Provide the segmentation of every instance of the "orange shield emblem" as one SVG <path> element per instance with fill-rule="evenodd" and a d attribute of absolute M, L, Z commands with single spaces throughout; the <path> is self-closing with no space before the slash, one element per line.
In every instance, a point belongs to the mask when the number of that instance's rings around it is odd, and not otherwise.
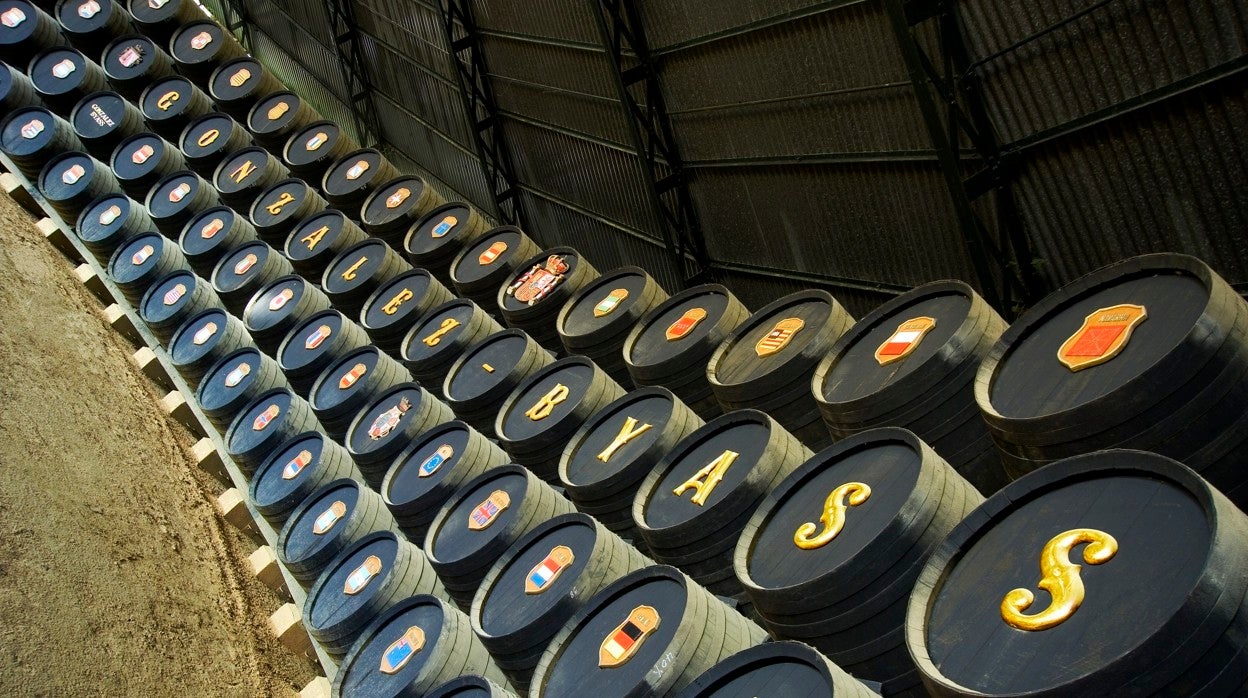
<path fill-rule="evenodd" d="M 927 333 L 936 327 L 936 319 L 929 317 L 923 316 L 908 320 L 900 324 L 896 331 L 875 350 L 874 356 L 878 363 L 882 366 L 904 359 L 912 353 L 919 345 Z"/>
<path fill-rule="evenodd" d="M 1062 344 L 1057 353 L 1058 360 L 1073 372 L 1105 363 L 1117 356 L 1125 347 L 1134 329 L 1148 317 L 1144 306 L 1128 304 L 1121 304 L 1097 310 L 1087 316 L 1082 326 Z"/>

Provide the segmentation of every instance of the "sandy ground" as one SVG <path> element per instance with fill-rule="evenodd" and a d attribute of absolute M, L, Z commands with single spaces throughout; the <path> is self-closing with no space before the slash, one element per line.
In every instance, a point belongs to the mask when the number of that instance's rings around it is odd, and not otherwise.
<path fill-rule="evenodd" d="M 315 676 L 314 664 L 287 651 L 270 635 L 265 622 L 281 601 L 250 576 L 245 557 L 254 547 L 218 517 L 213 502 L 222 487 L 195 467 L 190 455 L 191 436 L 159 410 L 155 389 L 128 358 L 132 349 L 103 322 L 100 304 L 72 276 L 72 266 L 33 228 L 33 219 L 6 196 L 0 195 L 0 687 L 6 695 L 53 696 L 119 695 L 288 696 Z"/>

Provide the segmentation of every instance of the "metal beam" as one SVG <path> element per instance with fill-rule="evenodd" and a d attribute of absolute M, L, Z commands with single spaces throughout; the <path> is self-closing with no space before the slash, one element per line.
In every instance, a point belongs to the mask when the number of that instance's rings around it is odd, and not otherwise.
<path fill-rule="evenodd" d="M 325 5 L 329 18 L 345 93 L 343 98 L 351 112 L 358 142 L 365 147 L 375 147 L 380 142 L 381 130 L 374 95 L 374 86 L 369 76 L 367 61 L 361 46 L 360 35 L 351 0 L 325 0 Z"/>
<path fill-rule="evenodd" d="M 657 63 L 649 48 L 641 19 L 633 0 L 588 0 L 595 17 L 638 157 L 655 221 L 669 252 L 676 277 L 686 286 L 710 279 L 711 265 L 688 185 L 687 173 L 674 137 L 658 77 Z"/>
<path fill-rule="evenodd" d="M 438 7 L 450 51 L 455 63 L 457 83 L 471 127 L 475 149 L 495 205 L 495 217 L 501 222 L 526 228 L 525 217 L 510 150 L 507 143 L 500 113 L 489 79 L 489 74 L 472 6 L 472 0 L 440 0 Z"/>
<path fill-rule="evenodd" d="M 246 0 L 219 0 L 223 15 L 222 19 L 226 28 L 248 51 L 252 50 L 250 32 L 251 22 L 247 7 Z"/>

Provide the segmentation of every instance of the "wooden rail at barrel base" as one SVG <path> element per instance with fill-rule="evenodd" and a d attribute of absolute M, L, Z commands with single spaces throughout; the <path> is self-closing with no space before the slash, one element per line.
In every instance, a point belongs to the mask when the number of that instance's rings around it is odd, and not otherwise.
<path fill-rule="evenodd" d="M 105 318 L 113 328 L 139 348 L 146 346 L 152 353 L 171 384 L 170 393 L 178 393 L 178 398 L 165 397 L 198 425 L 211 425 L 195 401 L 182 398 L 196 393 L 177 372 L 167 352 L 138 316 L 137 311 L 126 303 L 113 303 L 103 310 Z M 209 426 L 201 426 L 203 436 L 192 450 L 200 467 L 208 472 L 223 476 L 223 483 L 233 487 L 239 496 L 235 506 L 240 515 L 245 512 L 256 532 L 257 542 L 275 549 L 279 532 L 255 510 L 247 495 L 248 479 L 228 455 L 222 434 Z M 68 225 L 47 205 L 40 194 L 18 175 L 14 174 L 38 203 L 47 222 L 37 224 L 46 239 L 59 249 L 62 238 L 69 248 L 61 251 L 75 264 L 86 263 L 113 298 L 124 298 L 103 269 L 84 247 Z M 288 605 L 299 615 L 306 602 L 306 592 L 280 563 L 277 567 L 291 600 Z M 316 659 L 330 681 L 337 671 L 339 664 L 316 643 L 311 640 L 307 655 Z M 7 157 L 0 153 L 0 163 L 12 172 L 16 169 Z"/>

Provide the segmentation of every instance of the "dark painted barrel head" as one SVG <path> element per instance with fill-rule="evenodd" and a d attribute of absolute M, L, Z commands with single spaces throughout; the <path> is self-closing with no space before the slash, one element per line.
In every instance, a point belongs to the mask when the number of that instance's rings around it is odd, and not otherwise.
<path fill-rule="evenodd" d="M 476 310 L 475 305 L 469 300 L 463 299 L 444 304 L 439 312 L 427 314 L 408 334 L 402 348 L 403 358 L 410 363 L 427 361 L 449 352 L 455 352 L 460 350 L 454 339 L 457 335 L 461 334 Z"/>
<path fill-rule="evenodd" d="M 261 273 L 270 254 L 277 254 L 274 250 L 262 241 L 253 241 L 239 247 L 222 257 L 214 271 L 212 282 L 219 291 L 228 293 L 244 287 Z"/>
<path fill-rule="evenodd" d="M 364 307 L 361 317 L 364 327 L 373 330 L 401 324 L 406 320 L 412 320 L 414 314 L 420 312 L 421 302 L 430 286 L 430 277 L 428 272 L 422 269 L 412 269 L 383 284 L 372 296 L 373 301 Z"/>
<path fill-rule="evenodd" d="M 361 213 L 361 218 L 365 225 L 374 226 L 385 226 L 401 219 L 412 217 L 416 206 L 427 185 L 418 177 L 405 176 L 383 184 L 365 201 Z"/>
<path fill-rule="evenodd" d="M 84 34 L 104 28 L 108 23 L 113 12 L 120 11 L 120 7 L 107 0 L 102 2 L 98 0 L 62 0 L 56 9 L 56 17 L 66 32 L 73 34 Z"/>
<path fill-rule="evenodd" d="M 109 77 L 120 80 L 132 80 L 141 77 L 151 70 L 151 65 L 160 49 L 149 38 L 135 34 L 114 40 L 106 49 L 103 55 L 102 66 Z"/>
<path fill-rule="evenodd" d="M 1104 451 L 1054 464 L 1012 483 L 992 497 L 934 552 L 911 600 L 910 618 L 920 611 L 927 622 L 917 622 L 906 638 L 913 649 L 918 641 L 931 660 L 924 672 L 938 666 L 942 680 L 956 682 L 971 691 L 993 694 L 1057 691 L 1053 695 L 1086 693 L 1088 689 L 1116 688 L 1147 672 L 1175 650 L 1176 638 L 1194 636 L 1188 641 L 1207 642 L 1213 638 L 1195 633 L 1196 617 L 1204 619 L 1225 581 L 1211 598 L 1195 592 L 1204 575 L 1225 573 L 1212 568 L 1227 550 L 1213 555 L 1215 530 L 1223 531 L 1209 486 L 1184 467 L 1161 456 L 1135 451 Z M 1058 602 L 1037 586 L 1043 578 L 1060 573 L 1082 580 L 1083 600 L 1070 611 L 1068 593 Z M 1002 606 L 1022 588 L 1035 597 L 1030 607 Z M 1036 626 L 1026 628 L 1010 625 L 1020 619 Z M 1242 576 L 1233 585 L 1243 589 Z M 1223 501 L 1222 512 L 1233 511 Z"/>
<path fill-rule="evenodd" d="M 329 339 L 342 330 L 343 316 L 334 310 L 327 310 L 313 315 L 298 326 L 291 334 L 292 340 L 285 343 L 278 357 L 280 365 L 286 370 L 298 370 L 312 363 L 333 347 Z"/>
<path fill-rule="evenodd" d="M 478 478 L 473 487 L 461 489 L 445 506 L 450 509 L 438 529 L 430 531 L 429 553 L 442 563 L 452 564 L 473 556 L 503 532 L 507 531 L 517 519 L 522 504 L 529 491 L 529 478 L 514 469 L 504 469 L 491 475 Z"/>
<path fill-rule="evenodd" d="M 674 410 L 672 395 L 662 389 L 644 388 L 628 394 L 592 416 L 574 439 L 574 451 L 559 476 L 571 485 L 586 487 L 610 480 L 629 468 L 646 455 L 665 430 Z"/>
<path fill-rule="evenodd" d="M 49 95 L 60 95 L 68 93 L 77 88 L 83 81 L 83 74 L 89 63 L 82 53 L 70 47 L 51 49 L 43 52 L 34 59 L 29 67 L 29 76 L 36 87 L 41 93 Z"/>
<path fill-rule="evenodd" d="M 722 385 L 739 385 L 766 378 L 796 359 L 801 358 L 803 351 L 818 338 L 835 309 L 827 296 L 820 293 L 805 292 L 796 294 L 766 314 L 759 313 L 751 317 L 735 331 L 728 347 L 716 353 L 717 361 L 713 363 L 715 380 Z"/>
<path fill-rule="evenodd" d="M 270 230 L 283 229 L 297 221 L 305 201 L 314 194 L 302 179 L 288 178 L 271 186 L 258 196 L 251 208 L 251 218 L 257 227 Z"/>
<path fill-rule="evenodd" d="M 380 359 L 379 349 L 370 345 L 349 353 L 325 371 L 310 397 L 311 404 L 319 410 L 333 409 L 356 396 L 366 382 L 361 380 L 367 373 L 374 370 Z"/>
<path fill-rule="evenodd" d="M 40 189 L 47 199 L 59 201 L 65 201 L 79 195 L 88 188 L 95 175 L 96 161 L 86 153 L 70 152 L 54 159 L 45 166 L 41 175 Z"/>
<path fill-rule="evenodd" d="M 123 194 L 111 194 L 96 201 L 83 212 L 78 221 L 76 229 L 78 236 L 86 242 L 94 242 L 108 238 L 116 234 L 125 225 L 130 212 L 130 207 L 139 205 Z"/>
<path fill-rule="evenodd" d="M 542 257 L 529 266 L 517 269 L 515 274 L 499 292 L 500 308 L 505 311 L 520 311 L 537 305 L 552 295 L 553 291 L 575 272 L 576 267 L 580 262 L 580 256 L 564 247 L 559 253 Z"/>
<path fill-rule="evenodd" d="M 421 407 L 422 400 L 429 399 L 428 394 L 415 384 L 407 383 L 395 389 L 385 392 L 365 408 L 356 418 L 346 438 L 346 444 L 353 455 L 365 455 L 394 446 L 398 442 L 406 442 L 409 437 L 405 432 L 405 423 L 410 421 Z"/>
<path fill-rule="evenodd" d="M 833 583 L 838 574 L 853 575 L 855 557 L 881 542 L 881 538 L 904 511 L 918 482 L 922 458 L 917 441 L 898 430 L 873 431 L 874 437 L 852 437 L 855 443 L 849 450 L 836 446 L 819 453 L 790 474 L 775 490 L 764 505 L 771 509 L 758 530 L 752 534 L 747 567 L 752 584 L 768 589 L 779 589 L 824 578 Z M 827 528 L 821 520 L 828 498 L 838 491 L 838 519 L 843 525 L 835 537 L 810 550 L 799 546 L 794 540 L 799 528 L 808 523 L 816 524 L 816 530 L 801 537 L 804 542 L 815 538 Z M 861 503 L 853 504 L 851 498 L 862 498 Z"/>
<path fill-rule="evenodd" d="M 123 284 L 136 281 L 158 264 L 167 239 L 155 232 L 149 232 L 134 237 L 118 249 L 110 263 L 109 274 L 116 282 Z"/>
<path fill-rule="evenodd" d="M 388 474 L 382 489 L 382 494 L 388 504 L 399 506 L 412 505 L 433 493 L 451 472 L 463 462 L 470 435 L 468 426 L 461 422 L 448 422 L 423 434 L 402 454 Z"/>
<path fill-rule="evenodd" d="M 302 481 L 315 471 L 319 465 L 326 438 L 323 434 L 307 434 L 288 441 L 282 448 L 273 452 L 254 476 L 256 483 L 251 489 L 251 495 L 255 504 L 259 507 L 270 507 L 292 495 L 300 486 Z"/>
<path fill-rule="evenodd" d="M 14 112 L 5 118 L 3 134 L 3 147 L 6 152 L 19 156 L 29 155 L 39 151 L 47 146 L 55 136 L 55 125 L 58 118 L 49 111 L 41 107 L 28 107 Z"/>
<path fill-rule="evenodd" d="M 212 74 L 209 87 L 210 93 L 216 101 L 233 102 L 254 94 L 263 80 L 265 69 L 253 58 L 238 58 L 225 63 Z"/>
<path fill-rule="evenodd" d="M 257 135 L 265 135 L 277 132 L 288 126 L 298 114 L 302 101 L 300 97 L 293 92 L 283 91 L 268 96 L 262 99 L 256 104 L 248 115 L 247 128 Z"/>
<path fill-rule="evenodd" d="M 270 391 L 252 401 L 247 408 L 237 416 L 231 426 L 231 432 L 228 446 L 230 451 L 234 453 L 249 452 L 262 444 L 275 431 L 280 430 L 281 423 L 287 419 L 291 408 L 293 394 L 290 390 L 283 388 Z"/>
<path fill-rule="evenodd" d="M 24 0 L 6 0 L 0 3 L 0 46 L 11 46 L 26 40 L 32 36 L 38 27 L 38 22 L 35 14 L 39 7 Z"/>
<path fill-rule="evenodd" d="M 467 247 L 452 269 L 452 277 L 459 283 L 471 284 L 484 278 L 504 266 L 509 259 L 515 255 L 523 234 L 517 227 L 500 227 L 485 235 Z"/>
<path fill-rule="evenodd" d="M 661 529 L 688 522 L 711 511 L 733 491 L 744 483 L 751 470 L 758 464 L 770 437 L 770 425 L 760 412 L 733 412 L 709 422 L 682 441 L 656 468 L 663 468 L 663 474 L 654 488 L 648 494 L 643 513 L 645 524 L 652 529 Z M 717 462 L 721 465 L 697 480 L 707 488 L 715 472 L 722 472 L 722 479 L 710 489 L 701 505 L 693 500 L 703 494 L 693 485 L 678 495 L 674 491 L 692 482 L 697 474 Z M 723 470 L 723 463 L 728 463 L 727 469 Z"/>
<path fill-rule="evenodd" d="M 560 333 L 567 337 L 580 338 L 600 332 L 614 324 L 618 318 L 627 318 L 627 309 L 638 301 L 649 280 L 643 271 L 625 270 L 620 272 L 614 272 L 601 276 L 581 291 L 560 316 Z"/>
<path fill-rule="evenodd" d="M 323 487 L 285 523 L 285 547 L 281 552 L 284 560 L 296 563 L 311 559 L 338 538 L 344 530 L 343 522 L 352 516 L 359 499 L 361 484 L 355 480 L 343 479 Z"/>
<path fill-rule="evenodd" d="M 237 214 L 233 209 L 225 206 L 216 206 L 199 213 L 186 224 L 180 237 L 179 244 L 188 256 L 195 257 L 207 254 L 229 242 L 229 232 L 234 225 Z"/>
<path fill-rule="evenodd" d="M 142 133 L 123 140 L 114 152 L 111 165 L 119 180 L 126 182 L 132 182 L 150 176 L 160 165 L 166 154 L 166 148 L 173 147 L 163 139 L 153 133 Z"/>
<path fill-rule="evenodd" d="M 652 567 L 631 574 L 599 593 L 573 621 L 575 625 L 560 647 L 555 663 L 544 676 L 540 694 L 552 696 L 580 695 L 604 698 L 611 696 L 644 695 L 648 684 L 647 677 L 668 653 L 679 650 L 671 646 L 685 615 L 688 602 L 688 590 L 684 579 L 670 568 Z"/>
<path fill-rule="evenodd" d="M 341 130 L 337 125 L 326 121 L 313 123 L 297 132 L 286 145 L 283 155 L 285 161 L 295 167 L 305 167 L 322 160 L 328 153 L 332 153 L 335 149 L 339 140 L 343 137 Z"/>
<path fill-rule="evenodd" d="M 182 4 L 181 0 L 130 0 L 127 4 L 130 14 L 140 23 L 150 25 L 169 21 L 177 18 Z"/>
<path fill-rule="evenodd" d="M 145 322 L 156 323 L 167 320 L 179 312 L 190 300 L 197 283 L 201 283 L 191 271 L 180 271 L 166 276 L 148 290 L 141 308 L 141 315 Z"/>
<path fill-rule="evenodd" d="M 370 238 L 343 251 L 325 271 L 322 281 L 322 286 L 328 294 L 341 294 L 348 293 L 367 284 L 381 268 L 388 254 L 392 252 L 386 243 L 380 239 Z"/>
<path fill-rule="evenodd" d="M 304 613 L 305 620 L 312 628 L 325 629 L 340 624 L 369 606 L 371 600 L 383 586 L 386 579 L 392 573 L 398 549 L 398 542 L 392 533 L 370 534 L 342 552 L 331 566 L 324 571 L 310 591 Z"/>
<path fill-rule="evenodd" d="M 524 355 L 529 341 L 523 331 L 510 329 L 492 335 L 465 352 L 460 368 L 450 376 L 446 395 L 454 401 L 467 401 L 475 399 L 500 385 Z"/>
<path fill-rule="evenodd" d="M 189 171 L 182 171 L 163 177 L 149 192 L 145 203 L 153 218 L 164 219 L 174 218 L 190 208 L 202 187 L 210 186 L 194 173 Z"/>
<path fill-rule="evenodd" d="M 367 696 L 379 698 L 394 698 L 407 695 L 409 686 L 420 678 L 430 661 L 446 661 L 448 650 L 437 647 L 443 636 L 446 608 L 433 597 L 421 595 L 407 599 L 378 619 L 379 625 L 368 628 L 346 663 L 339 669 L 343 676 L 336 680 L 343 696 Z M 460 662 L 464 657 L 456 657 Z"/>
<path fill-rule="evenodd" d="M 564 601 L 588 563 L 599 534 L 590 518 L 577 516 L 530 539 L 519 551 L 508 551 L 512 558 L 497 576 L 485 594 L 480 616 L 480 626 L 487 634 L 497 637 L 515 634 L 541 621 L 545 615 Z M 536 632 L 546 632 L 548 628 L 535 628 Z"/>
<path fill-rule="evenodd" d="M 259 350 L 253 347 L 248 347 L 234 352 L 215 365 L 202 380 L 197 395 L 204 410 L 208 411 L 221 410 L 237 400 L 255 380 L 261 365 L 261 355 Z"/>
<path fill-rule="evenodd" d="M 252 146 L 232 153 L 218 165 L 214 177 L 214 186 L 224 195 L 234 194 L 251 189 L 256 189 L 268 174 L 266 165 L 272 156 L 262 148 Z"/>
<path fill-rule="evenodd" d="M 76 105 L 70 118 L 76 133 L 86 142 L 108 138 L 110 134 L 117 133 L 123 126 L 128 102 L 116 92 L 97 92 L 85 98 Z"/>
<path fill-rule="evenodd" d="M 194 89 L 193 85 L 185 77 L 167 77 L 153 83 L 144 91 L 138 105 L 145 118 L 151 121 L 159 122 L 177 118 L 184 113 L 189 106 Z"/>
<path fill-rule="evenodd" d="M 172 54 L 179 62 L 190 65 L 196 65 L 211 61 L 218 54 L 221 44 L 226 38 L 225 30 L 222 26 L 211 20 L 205 20 L 184 25 L 174 35 L 170 44 Z"/>
<path fill-rule="evenodd" d="M 425 255 L 436 252 L 450 245 L 457 245 L 459 237 L 467 230 L 467 224 L 473 212 L 467 204 L 455 203 L 439 207 L 422 219 L 413 229 L 405 241 L 405 248 L 410 254 Z"/>
<path fill-rule="evenodd" d="M 543 368 L 519 387 L 502 407 L 505 411 L 500 418 L 500 435 L 511 441 L 519 441 L 533 438 L 543 433 L 572 413 L 584 399 L 594 379 L 594 365 L 582 357 L 569 357 Z"/>
<path fill-rule="evenodd" d="M 244 313 L 244 321 L 248 331 L 261 331 L 271 328 L 289 317 L 305 294 L 312 292 L 312 288 L 306 280 L 299 276 L 289 275 L 274 281 L 259 291 L 249 303 Z"/>
<path fill-rule="evenodd" d="M 230 135 L 235 127 L 235 122 L 227 115 L 219 113 L 212 113 L 199 118 L 186 127 L 182 135 L 180 147 L 188 158 L 205 159 L 224 152 L 226 148 L 233 147 L 230 143 Z"/>
<path fill-rule="evenodd" d="M 344 156 L 328 169 L 322 179 L 322 189 L 328 197 L 347 197 L 360 192 L 378 184 L 375 180 L 380 166 L 384 161 L 384 156 L 376 149 L 363 149 Z"/>
<path fill-rule="evenodd" d="M 705 339 L 729 305 L 730 298 L 717 288 L 708 288 L 693 295 L 673 298 L 648 315 L 644 326 L 636 332 L 634 341 L 625 347 L 627 359 L 636 366 L 653 366 L 677 359 L 681 354 L 698 347 L 701 340 Z"/>
<path fill-rule="evenodd" d="M 757 696 L 792 698 L 824 698 L 837 695 L 849 686 L 836 683 L 828 668 L 828 661 L 810 646 L 801 643 L 780 641 L 755 646 L 724 659 L 699 677 L 684 691 L 679 694 L 680 698 L 753 698 Z"/>
<path fill-rule="evenodd" d="M 304 261 L 333 249 L 335 240 L 341 235 L 346 222 L 344 214 L 335 210 L 326 210 L 310 217 L 298 224 L 287 239 L 285 246 L 285 254 L 293 261 Z"/>
<path fill-rule="evenodd" d="M 182 327 L 178 334 L 172 339 L 169 350 L 172 361 L 178 366 L 188 365 L 207 355 L 221 340 L 227 326 L 228 318 L 226 311 L 222 309 L 211 309 L 202 312 L 191 318 Z"/>

